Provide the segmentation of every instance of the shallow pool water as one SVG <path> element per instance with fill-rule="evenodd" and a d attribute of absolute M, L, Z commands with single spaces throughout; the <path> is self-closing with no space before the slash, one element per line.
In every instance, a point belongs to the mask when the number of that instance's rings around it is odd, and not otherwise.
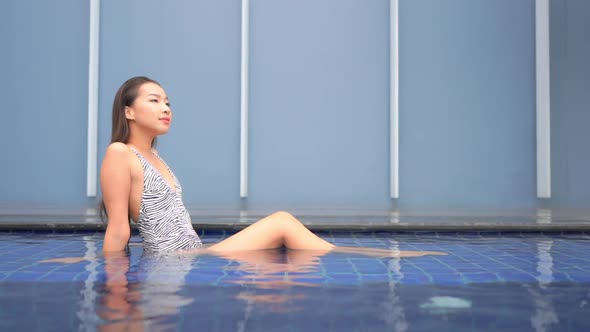
<path fill-rule="evenodd" d="M 186 255 L 158 258 L 143 256 L 138 236 L 133 236 L 128 254 L 108 257 L 101 255 L 102 233 L 0 233 L 0 331 L 20 330 L 59 331 L 73 330 L 216 331 L 568 331 L 589 331 L 590 324 L 590 235 L 583 233 L 480 233 L 387 232 L 381 233 L 320 233 L 323 238 L 343 246 L 359 246 L 397 250 L 431 250 L 445 252 L 447 256 L 399 257 L 378 258 L 351 254 L 331 253 L 323 255 L 309 251 L 272 250 L 237 253 L 223 257 Z M 85 259 L 72 263 L 44 263 L 40 261 L 61 257 L 81 257 Z M 217 242 L 228 234 L 217 232 L 202 234 L 204 242 Z"/>

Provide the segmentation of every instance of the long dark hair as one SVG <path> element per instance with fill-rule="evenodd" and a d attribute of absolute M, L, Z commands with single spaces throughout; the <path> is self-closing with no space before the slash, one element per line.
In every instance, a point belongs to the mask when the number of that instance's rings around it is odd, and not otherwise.
<path fill-rule="evenodd" d="M 115 96 L 112 109 L 112 131 L 110 143 L 121 142 L 127 144 L 129 139 L 130 134 L 129 123 L 125 113 L 126 107 L 132 106 L 138 94 L 139 89 L 143 84 L 152 83 L 160 85 L 158 82 L 150 78 L 143 76 L 136 76 L 138 77 L 133 77 L 124 82 L 118 90 Z M 99 205 L 99 212 L 100 218 L 104 223 L 108 217 L 103 198 L 101 199 Z M 152 141 L 151 146 L 154 147 L 158 141 L 155 137 Z"/>

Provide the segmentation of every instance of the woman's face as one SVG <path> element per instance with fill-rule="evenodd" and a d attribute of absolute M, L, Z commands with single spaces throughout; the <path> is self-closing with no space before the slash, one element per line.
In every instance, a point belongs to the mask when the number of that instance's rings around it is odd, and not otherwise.
<path fill-rule="evenodd" d="M 149 82 L 144 84 L 139 88 L 137 97 L 131 106 L 126 107 L 126 118 L 132 123 L 146 131 L 157 136 L 168 132 L 170 124 L 172 120 L 172 113 L 167 95 L 163 89 L 157 84 Z"/>

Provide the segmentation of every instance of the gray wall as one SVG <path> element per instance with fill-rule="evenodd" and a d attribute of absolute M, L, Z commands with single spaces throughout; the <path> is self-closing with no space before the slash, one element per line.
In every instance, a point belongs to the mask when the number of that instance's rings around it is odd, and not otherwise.
<path fill-rule="evenodd" d="M 536 202 L 535 123 L 535 104 L 534 1 L 495 0 L 488 1 L 456 0 L 452 1 L 400 1 L 400 205 L 437 208 L 452 207 L 501 208 L 529 207 Z"/>
<path fill-rule="evenodd" d="M 0 172 L 2 176 L 0 187 L 0 204 L 21 205 L 80 205 L 87 201 L 85 188 L 86 163 L 87 99 L 88 35 L 88 19 L 89 5 L 83 0 L 56 1 L 14 0 L 0 2 L 0 98 L 2 105 L 2 128 L 0 132 L 1 155 Z"/>
<path fill-rule="evenodd" d="M 161 139 L 158 149 L 182 183 L 186 203 L 197 208 L 212 206 L 237 206 L 239 202 L 240 45 L 240 1 L 154 1 L 136 0 L 132 1 L 103 1 L 101 11 L 100 122 L 99 136 L 101 156 L 110 140 L 110 131 L 112 99 L 117 89 L 127 78 L 138 75 L 146 75 L 159 81 L 166 90 L 171 102 L 174 115 L 172 131 Z"/>
<path fill-rule="evenodd" d="M 300 205 L 319 207 L 325 206 L 379 208 L 387 207 L 389 203 L 388 153 L 389 25 L 389 1 L 332 0 L 319 2 L 315 0 L 293 0 L 268 1 L 252 1 L 251 22 L 251 75 L 250 132 L 251 136 L 250 191 L 248 202 L 252 207 L 272 205 L 283 208 Z"/>
<path fill-rule="evenodd" d="M 430 209 L 530 208 L 536 205 L 535 145 L 534 0 L 400 0 L 400 200 L 393 202 L 389 199 L 389 0 L 251 0 L 250 61 L 250 194 L 245 206 L 255 209 L 324 208 L 359 210 L 398 207 Z M 187 205 L 195 209 L 238 208 L 242 203 L 239 197 L 240 0 L 162 1 L 101 1 L 99 128 L 99 165 L 110 136 L 110 109 L 114 92 L 125 79 L 135 75 L 148 75 L 160 81 L 172 100 L 175 117 L 172 132 L 160 140 L 159 150 L 182 181 Z M 7 116 L 0 138 L 2 149 L 0 207 L 23 205 L 79 207 L 96 201 L 85 197 L 86 156 L 88 27 L 88 1 L 67 0 L 53 2 L 13 0 L 0 2 L 0 73 L 0 92 Z M 590 202 L 588 185 L 587 114 L 589 5 L 583 0 L 551 1 L 553 200 L 554 205 L 581 207 Z"/>
<path fill-rule="evenodd" d="M 590 61 L 590 2 L 586 0 L 553 0 L 551 4 L 551 73 L 552 168 L 553 188 L 553 194 L 552 205 L 562 207 L 588 207 L 590 203 Z"/>

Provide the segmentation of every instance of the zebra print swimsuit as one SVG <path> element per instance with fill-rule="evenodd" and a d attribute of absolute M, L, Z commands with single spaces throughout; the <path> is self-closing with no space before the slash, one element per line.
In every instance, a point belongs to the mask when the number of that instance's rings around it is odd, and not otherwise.
<path fill-rule="evenodd" d="M 190 216 L 182 201 L 182 189 L 177 178 L 164 161 L 154 152 L 155 156 L 162 161 L 172 176 L 175 184 L 175 189 L 171 188 L 169 184 L 154 166 L 149 163 L 136 149 L 130 148 L 138 157 L 142 165 L 143 171 L 143 188 L 138 218 L 136 222 L 143 243 L 144 253 L 153 254 L 159 254 L 177 250 L 203 247 L 201 240 L 193 228 Z"/>

